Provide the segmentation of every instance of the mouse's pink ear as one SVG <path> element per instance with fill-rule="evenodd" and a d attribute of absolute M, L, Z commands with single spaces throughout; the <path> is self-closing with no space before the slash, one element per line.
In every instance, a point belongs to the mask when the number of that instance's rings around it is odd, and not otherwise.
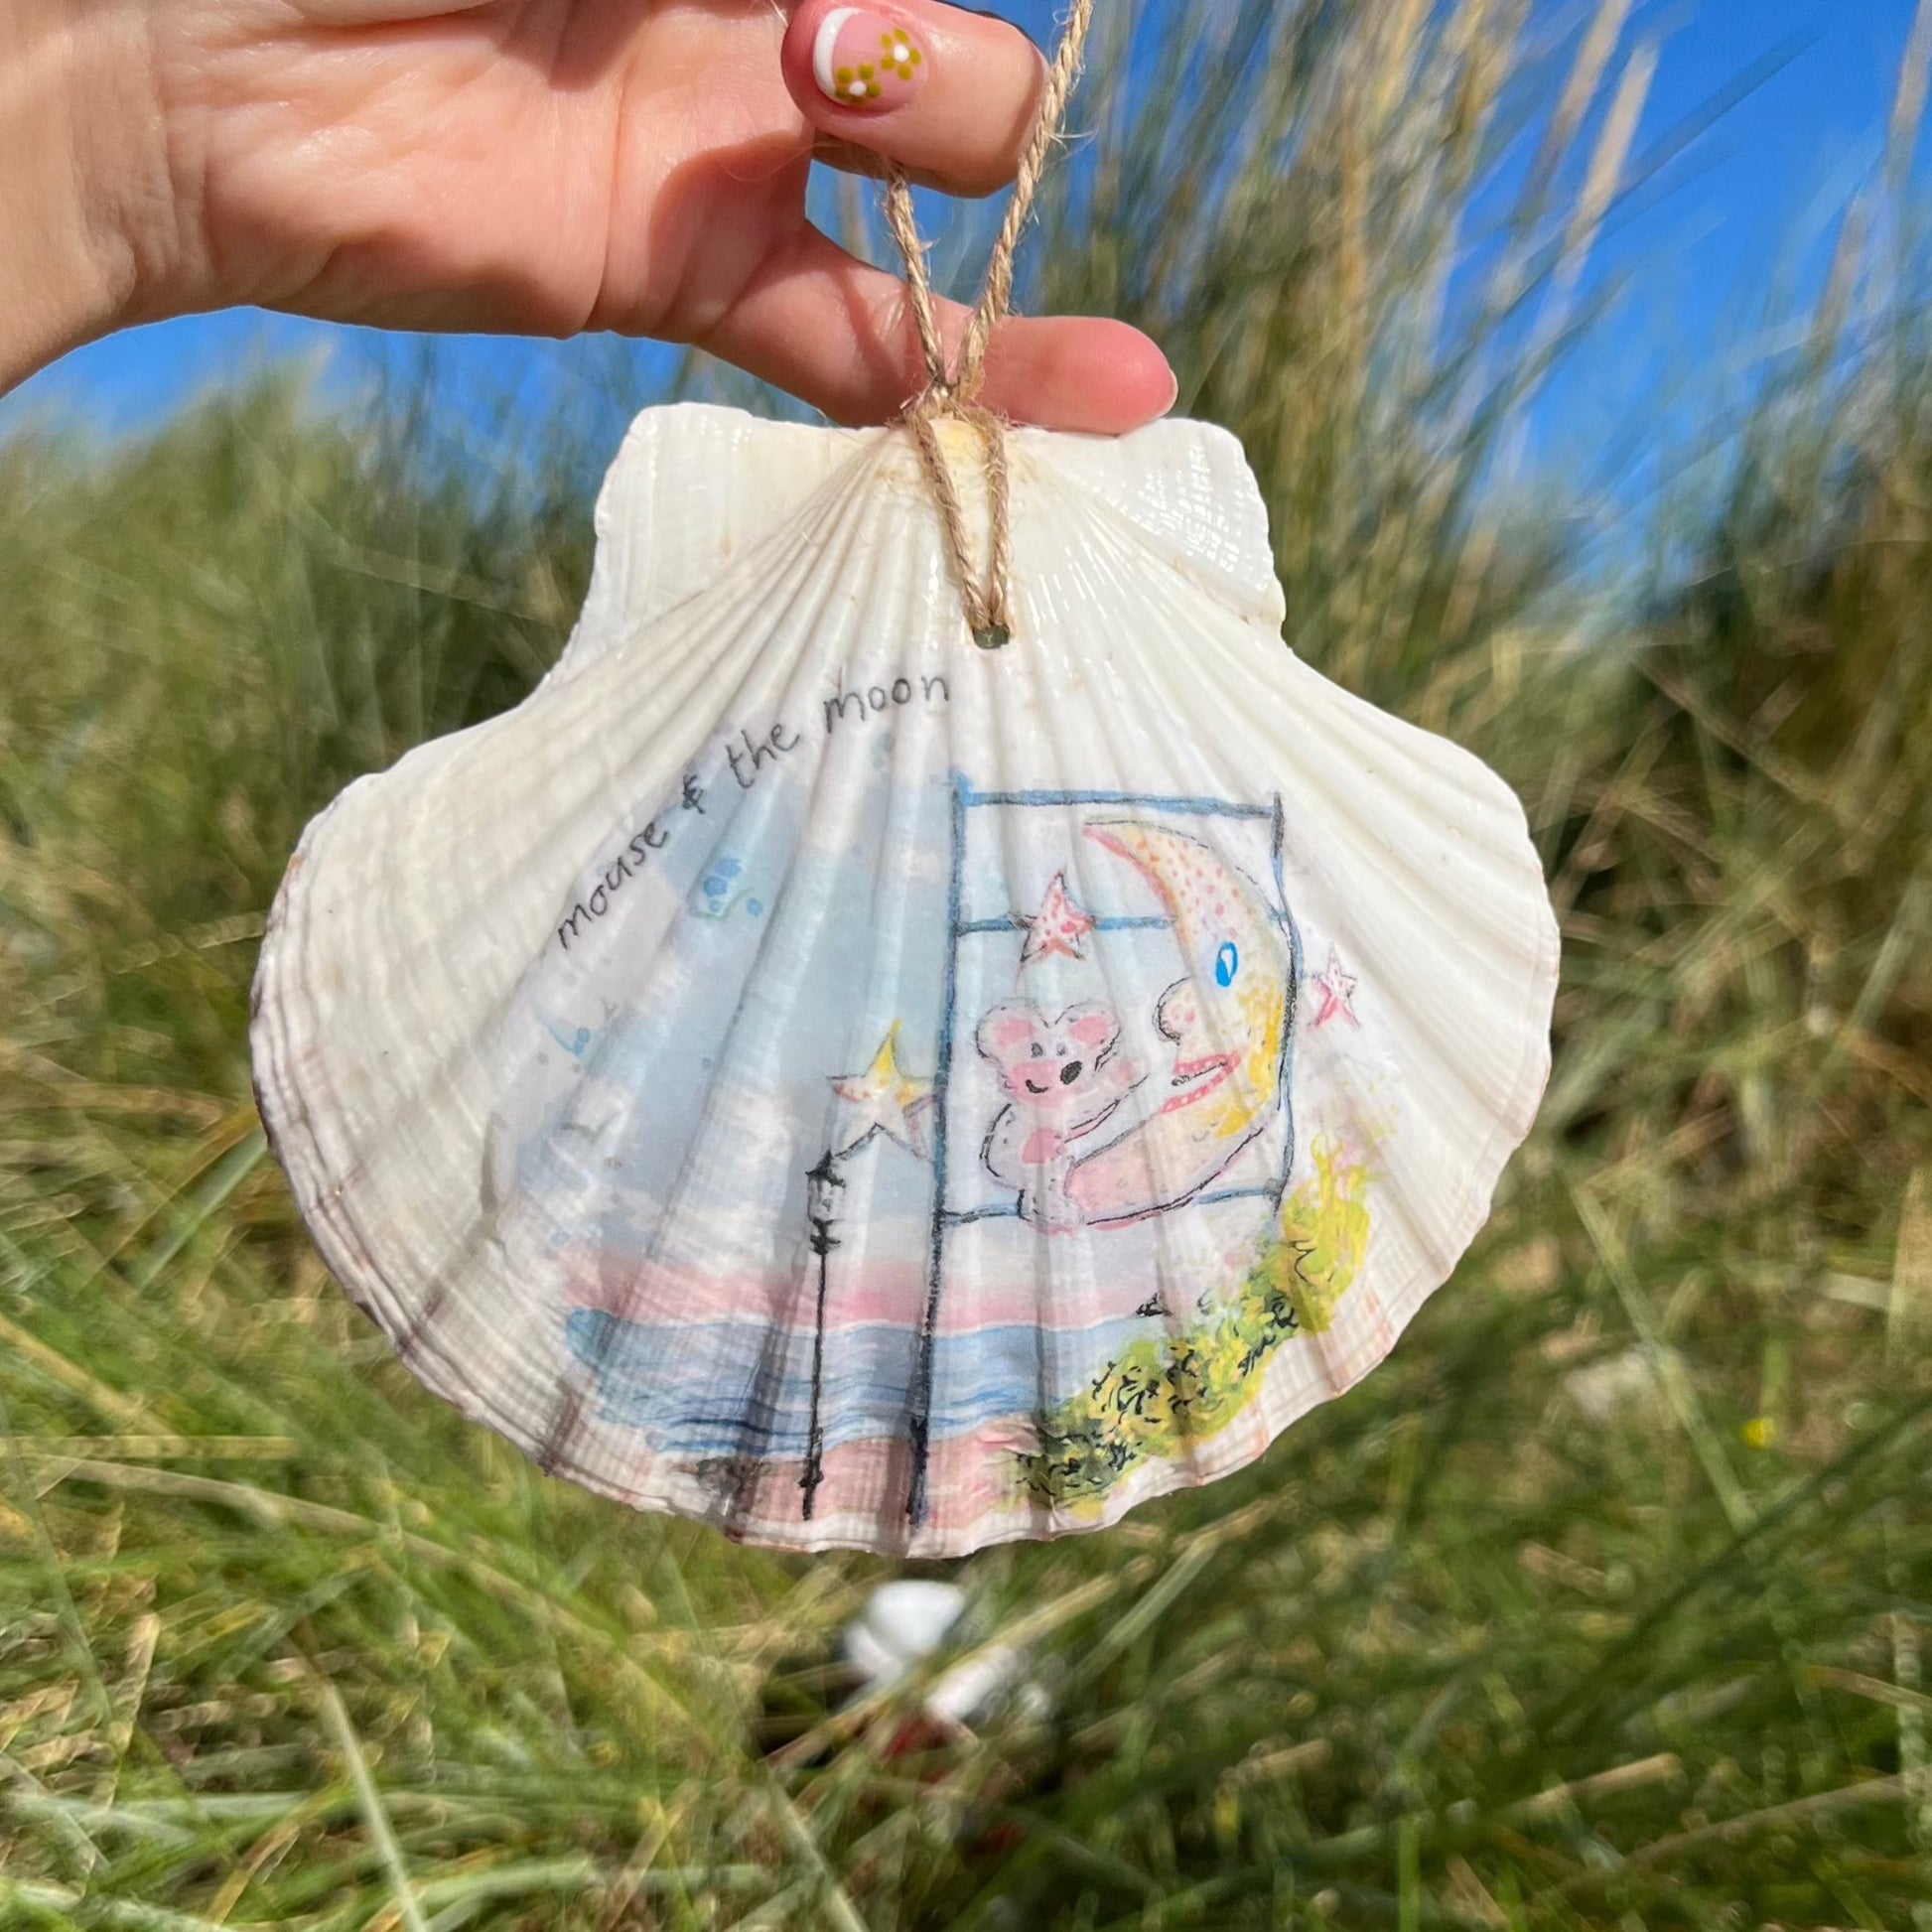
<path fill-rule="evenodd" d="M 1062 1022 L 1070 1037 L 1078 1043 L 1091 1049 L 1103 1046 L 1117 1036 L 1119 1030 L 1118 1020 L 1110 1009 L 1096 1003 L 1081 1003 L 1062 1017 Z"/>
<path fill-rule="evenodd" d="M 1004 1062 L 1032 1043 L 1041 1030 L 1042 1020 L 1036 1009 L 1029 1003 L 1010 1001 L 995 1007 L 982 1019 L 976 1034 L 976 1042 L 981 1053 L 991 1059 Z"/>

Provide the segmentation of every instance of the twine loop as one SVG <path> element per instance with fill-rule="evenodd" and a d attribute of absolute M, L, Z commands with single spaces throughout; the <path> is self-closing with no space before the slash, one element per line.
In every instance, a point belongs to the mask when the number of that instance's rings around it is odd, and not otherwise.
<path fill-rule="evenodd" d="M 1082 63 L 1095 0 L 1072 0 L 1048 71 L 1035 120 L 1017 169 L 1015 185 L 962 343 L 956 367 L 949 365 L 937 319 L 927 260 L 927 245 L 918 232 L 908 180 L 896 163 L 888 171 L 887 220 L 903 259 L 908 299 L 927 375 L 926 385 L 899 418 L 914 440 L 940 518 L 968 628 L 981 649 L 998 649 L 1010 640 L 1012 625 L 1010 480 L 1004 419 L 978 402 L 992 334 L 1010 310 L 1016 250 Z M 988 554 L 983 574 L 976 568 L 962 504 L 936 425 L 943 417 L 968 424 L 983 445 L 989 520 Z"/>

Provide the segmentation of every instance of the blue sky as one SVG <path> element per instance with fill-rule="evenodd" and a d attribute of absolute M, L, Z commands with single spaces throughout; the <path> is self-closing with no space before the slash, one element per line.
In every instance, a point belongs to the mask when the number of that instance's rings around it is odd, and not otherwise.
<path fill-rule="evenodd" d="M 1640 153 L 1687 123 L 1734 80 L 1781 51 L 1786 63 L 1705 131 L 1605 237 L 1592 272 L 1618 287 L 1618 308 L 1538 405 L 1538 457 L 1559 457 L 1566 446 L 1609 435 L 1640 401 L 1669 412 L 1673 396 L 1708 392 L 1747 350 L 1776 275 L 1793 266 L 1801 279 L 1818 275 L 1833 212 L 1875 163 L 1915 0 L 1639 0 L 1624 45 L 1655 35 L 1662 55 L 1637 144 Z M 324 354 L 341 377 L 408 361 L 410 343 L 246 311 L 157 325 L 88 346 L 43 373 L 0 408 L 0 422 L 24 410 L 73 412 L 107 430 L 139 428 L 197 391 L 231 380 L 263 358 L 290 352 Z M 563 345 L 468 339 L 445 345 L 438 366 L 453 396 L 517 394 L 533 408 L 581 384 L 607 389 L 615 368 L 625 383 L 646 385 L 670 360 L 663 351 L 589 341 Z M 1019 0 L 1007 10 L 1035 33 L 1047 29 L 1051 0 Z"/>

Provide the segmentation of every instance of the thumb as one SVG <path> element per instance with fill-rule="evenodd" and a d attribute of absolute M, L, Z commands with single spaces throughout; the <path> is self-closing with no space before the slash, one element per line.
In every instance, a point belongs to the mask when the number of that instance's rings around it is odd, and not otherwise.
<path fill-rule="evenodd" d="M 1036 113 L 1046 69 L 1040 53 L 1021 31 L 1002 20 L 929 0 L 897 0 L 880 7 L 803 0 L 792 15 L 781 52 L 783 77 L 795 103 L 819 134 L 819 158 L 857 172 L 879 173 L 890 160 L 923 183 L 960 196 L 988 196 L 1012 180 Z"/>

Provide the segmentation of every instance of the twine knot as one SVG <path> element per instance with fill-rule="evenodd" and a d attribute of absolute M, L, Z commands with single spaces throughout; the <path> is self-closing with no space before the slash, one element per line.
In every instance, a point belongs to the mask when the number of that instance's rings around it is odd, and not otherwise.
<path fill-rule="evenodd" d="M 968 627 L 977 646 L 990 650 L 1005 646 L 1012 633 L 1010 480 L 1004 418 L 978 403 L 991 337 L 1010 309 L 1015 253 L 1081 64 L 1095 0 L 1073 0 L 1042 90 L 1038 112 L 1017 170 L 1015 184 L 955 366 L 949 365 L 938 324 L 927 264 L 927 245 L 918 233 L 909 183 L 896 163 L 889 169 L 888 223 L 904 261 L 908 298 L 927 374 L 926 385 L 899 418 L 914 440 L 940 517 Z M 970 425 L 982 439 L 989 521 L 988 556 L 983 574 L 976 568 L 960 497 L 936 426 L 942 417 Z"/>

